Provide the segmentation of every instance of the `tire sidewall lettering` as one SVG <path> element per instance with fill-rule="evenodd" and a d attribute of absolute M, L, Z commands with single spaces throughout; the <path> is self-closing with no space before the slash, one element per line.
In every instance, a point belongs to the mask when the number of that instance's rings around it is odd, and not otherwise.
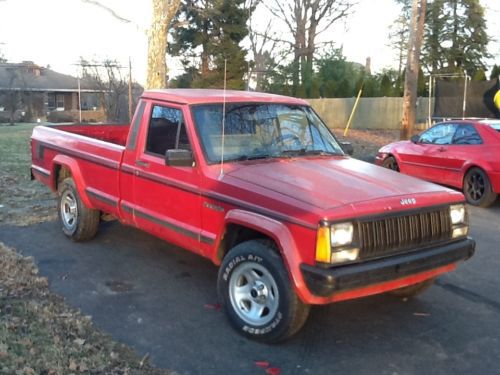
<path fill-rule="evenodd" d="M 223 277 L 223 281 L 227 282 L 231 273 L 235 268 L 237 265 L 245 261 L 249 261 L 258 263 L 262 263 L 263 259 L 261 257 L 254 255 L 251 254 L 247 255 L 239 255 L 233 258 L 229 263 L 224 270 Z"/>
<path fill-rule="evenodd" d="M 242 331 L 249 334 L 254 335 L 263 335 L 268 333 L 275 329 L 279 324 L 283 318 L 283 314 L 279 310 L 276 314 L 276 316 L 271 323 L 266 326 L 262 328 L 245 325 L 242 327 Z"/>

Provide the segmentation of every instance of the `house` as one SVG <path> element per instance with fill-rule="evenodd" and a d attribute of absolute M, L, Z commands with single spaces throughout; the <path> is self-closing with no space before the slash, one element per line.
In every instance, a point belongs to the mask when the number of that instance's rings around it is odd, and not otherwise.
<path fill-rule="evenodd" d="M 81 120 L 85 122 L 96 122 L 105 120 L 105 113 L 100 104 L 103 93 L 90 81 L 59 73 L 47 68 L 42 67 L 30 61 L 25 61 L 21 63 L 0 63 L 0 122 L 26 121 L 77 122 Z"/>

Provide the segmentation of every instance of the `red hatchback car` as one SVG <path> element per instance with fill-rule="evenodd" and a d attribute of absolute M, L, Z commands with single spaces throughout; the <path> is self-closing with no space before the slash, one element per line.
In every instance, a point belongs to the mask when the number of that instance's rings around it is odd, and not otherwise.
<path fill-rule="evenodd" d="M 428 129 L 419 135 L 413 136 L 410 141 L 403 141 L 392 143 L 381 148 L 376 158 L 376 164 L 403 173 L 441 184 L 461 189 L 469 203 L 476 206 L 487 207 L 494 203 L 500 191 L 500 120 L 462 120 L 441 122 Z"/>

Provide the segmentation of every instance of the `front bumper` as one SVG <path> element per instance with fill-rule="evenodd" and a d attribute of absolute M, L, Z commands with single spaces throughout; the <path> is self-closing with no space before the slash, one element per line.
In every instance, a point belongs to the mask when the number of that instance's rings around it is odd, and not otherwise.
<path fill-rule="evenodd" d="M 321 297 L 329 297 L 337 293 L 367 287 L 372 285 L 404 278 L 413 275 L 436 269 L 468 259 L 475 253 L 475 241 L 470 238 L 459 241 L 436 247 L 428 248 L 385 258 L 331 268 L 323 268 L 304 264 L 300 266 L 305 283 L 312 294 Z"/>
<path fill-rule="evenodd" d="M 385 159 L 386 155 L 377 154 L 374 161 L 375 165 L 382 166 L 383 160 Z"/>

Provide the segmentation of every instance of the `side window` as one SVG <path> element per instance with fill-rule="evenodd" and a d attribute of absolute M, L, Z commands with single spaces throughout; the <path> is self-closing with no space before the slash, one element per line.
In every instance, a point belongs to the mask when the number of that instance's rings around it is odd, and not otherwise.
<path fill-rule="evenodd" d="M 472 125 L 460 125 L 458 128 L 453 140 L 453 144 L 460 145 L 473 145 L 482 144 L 482 140 L 480 136 Z"/>
<path fill-rule="evenodd" d="M 191 150 L 183 119 L 182 112 L 178 109 L 155 105 L 152 111 L 147 135 L 146 152 L 147 152 L 164 156 L 167 150 L 172 149 L 180 149 Z"/>
<path fill-rule="evenodd" d="M 456 124 L 438 124 L 428 130 L 421 135 L 419 140 L 421 143 L 432 144 L 444 145 L 451 144 L 454 135 L 456 130 L 457 126 Z"/>

